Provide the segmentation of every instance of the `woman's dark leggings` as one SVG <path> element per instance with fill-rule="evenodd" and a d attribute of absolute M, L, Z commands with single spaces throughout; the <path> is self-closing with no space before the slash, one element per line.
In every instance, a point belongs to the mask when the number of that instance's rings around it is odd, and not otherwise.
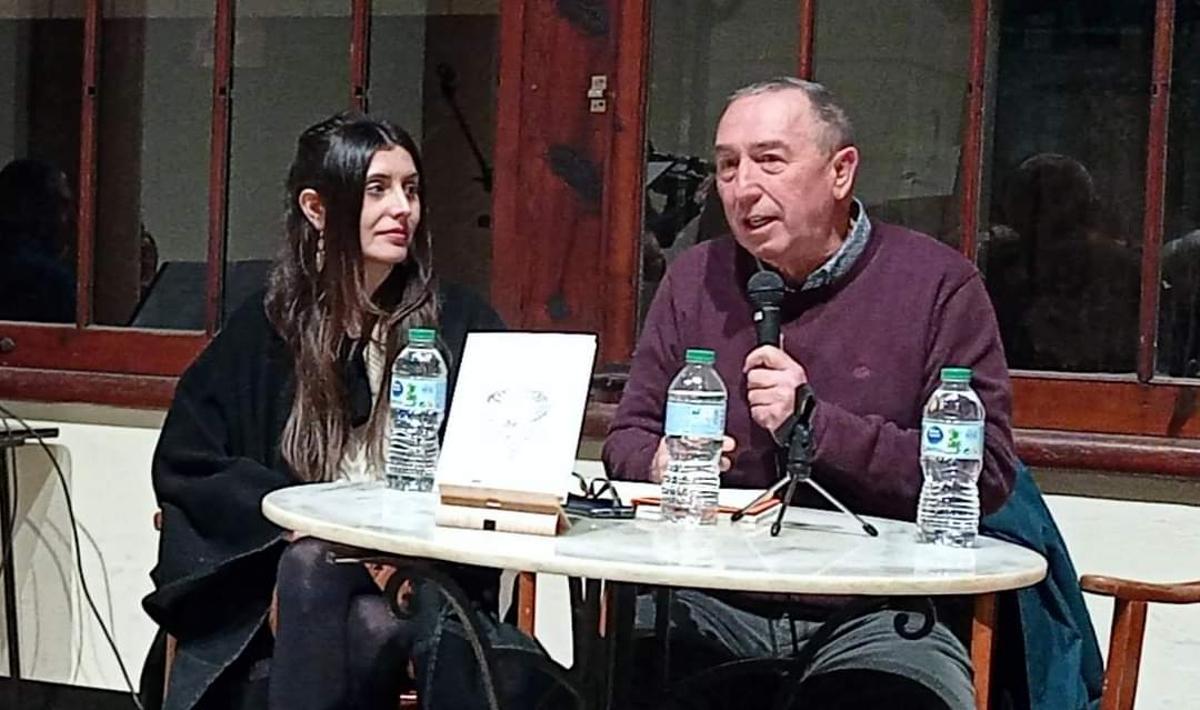
<path fill-rule="evenodd" d="M 395 617 L 371 576 L 361 564 L 332 564 L 330 544 L 309 537 L 290 544 L 283 554 L 278 569 L 278 620 L 269 684 L 269 710 L 395 709 L 399 693 L 407 681 L 407 669 L 413 641 L 412 624 Z"/>

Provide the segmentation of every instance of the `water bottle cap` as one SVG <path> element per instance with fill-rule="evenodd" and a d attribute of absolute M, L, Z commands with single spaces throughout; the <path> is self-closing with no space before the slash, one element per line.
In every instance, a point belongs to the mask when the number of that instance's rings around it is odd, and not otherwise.
<path fill-rule="evenodd" d="M 715 355 L 714 351 L 707 349 L 694 349 L 687 349 L 685 353 L 685 362 L 688 364 L 713 364 L 715 361 Z"/>
<path fill-rule="evenodd" d="M 941 369 L 941 380 L 948 382 L 962 382 L 969 383 L 972 378 L 972 372 L 971 368 L 959 367 L 946 367 Z"/>
<path fill-rule="evenodd" d="M 410 328 L 408 332 L 408 341 L 414 343 L 424 343 L 431 344 L 435 342 L 436 338 L 436 329 L 430 328 Z"/>

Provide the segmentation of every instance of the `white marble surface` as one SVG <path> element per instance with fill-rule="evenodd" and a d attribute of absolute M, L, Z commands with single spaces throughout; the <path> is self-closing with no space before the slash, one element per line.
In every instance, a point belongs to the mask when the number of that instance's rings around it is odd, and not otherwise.
<path fill-rule="evenodd" d="M 577 521 L 568 533 L 557 538 L 438 527 L 434 525 L 435 495 L 388 490 L 379 483 L 334 483 L 290 487 L 267 495 L 263 503 L 264 515 L 282 527 L 338 543 L 385 552 L 493 567 L 628 582 L 763 592 L 819 594 L 952 594 L 988 592 L 1033 585 L 1045 575 L 1045 562 L 1038 554 L 1007 543 L 984 538 L 975 550 L 954 550 L 915 543 L 913 524 L 873 519 L 882 534 L 877 538 L 866 537 L 850 520 L 836 513 L 804 509 L 790 510 L 787 525 L 778 537 L 769 537 L 768 526 L 724 525 L 699 528 L 647 521 Z"/>

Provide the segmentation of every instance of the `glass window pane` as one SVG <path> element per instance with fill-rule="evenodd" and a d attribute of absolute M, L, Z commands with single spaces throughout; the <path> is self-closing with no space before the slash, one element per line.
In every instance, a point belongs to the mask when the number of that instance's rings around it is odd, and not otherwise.
<path fill-rule="evenodd" d="M 52 322 L 74 322 L 77 191 L 79 167 L 81 73 L 83 48 L 83 2 L 28 2 L 0 10 L 0 320 Z"/>
<path fill-rule="evenodd" d="M 1080 372 L 1131 372 L 1136 364 L 1140 260 L 1154 3 L 1095 3 L 1088 0 L 1073 0 L 1058 3 L 1006 2 L 1000 14 L 992 157 L 988 171 L 989 229 L 981 240 L 979 260 L 995 305 L 1011 368 Z"/>
<path fill-rule="evenodd" d="M 202 329 L 204 325 L 204 266 L 207 252 L 208 182 L 211 109 L 213 5 L 190 2 L 183 11 L 179 3 L 159 0 L 151 2 L 117 3 L 107 8 L 101 26 L 101 56 L 98 125 L 97 225 L 94 252 L 93 321 L 100 324 L 151 328 Z"/>
<path fill-rule="evenodd" d="M 296 138 L 308 126 L 350 106 L 349 52 L 351 33 L 350 4 L 344 0 L 325 0 L 293 4 L 262 0 L 239 0 L 236 5 L 227 244 L 224 303 L 226 315 L 263 286 L 271 263 L 283 243 L 286 174 L 294 154 Z"/>
<path fill-rule="evenodd" d="M 652 2 L 652 31 L 648 96 L 646 189 L 642 243 L 640 312 L 643 316 L 669 262 L 679 253 L 691 245 L 729 231 L 715 189 L 711 190 L 712 148 L 716 126 L 729 94 L 747 84 L 777 76 L 795 74 L 798 63 L 797 4 L 794 0 L 750 0 L 728 3 L 713 3 L 706 0 L 669 0 Z"/>
<path fill-rule="evenodd" d="M 440 279 L 464 285 L 485 297 L 490 290 L 491 252 L 491 178 L 497 98 L 499 0 L 450 1 L 415 4 L 402 0 L 374 0 L 371 24 L 369 108 L 372 114 L 393 121 L 411 133 L 422 149 L 428 224 L 433 237 L 434 261 Z"/>
<path fill-rule="evenodd" d="M 902 224 L 954 245 L 959 243 L 960 164 L 969 58 L 971 3 L 936 0 L 895 0 L 885 3 L 861 1 L 855 2 L 817 2 L 814 77 L 835 92 L 853 122 L 862 159 L 855 191 L 872 218 Z"/>
<path fill-rule="evenodd" d="M 1158 369 L 1166 375 L 1200 377 L 1200 3 L 1186 2 L 1178 5 L 1174 45 L 1166 188 L 1166 200 L 1158 343 Z"/>

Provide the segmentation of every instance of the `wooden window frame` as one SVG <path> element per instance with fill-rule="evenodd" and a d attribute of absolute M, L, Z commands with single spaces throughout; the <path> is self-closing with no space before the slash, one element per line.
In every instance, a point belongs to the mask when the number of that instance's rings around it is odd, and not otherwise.
<path fill-rule="evenodd" d="M 1138 348 L 1136 372 L 1127 375 L 1083 374 L 1012 370 L 1015 436 L 1021 457 L 1031 465 L 1195 476 L 1200 477 L 1200 382 L 1156 374 L 1154 365 L 1158 319 L 1158 278 L 1163 229 L 1175 0 L 1156 0 L 1146 168 Z M 979 236 L 986 103 L 985 99 L 989 35 L 993 10 L 1001 0 L 972 0 L 965 124 L 963 130 L 963 191 L 959 205 L 961 230 L 960 251 L 974 262 Z M 803 78 L 814 77 L 815 0 L 797 0 L 798 34 L 797 75 Z M 594 404 L 584 427 L 591 435 L 601 435 L 615 410 L 614 402 Z M 640 54 L 644 66 L 649 51 L 647 30 L 629 36 L 624 49 Z M 643 185 L 631 181 L 622 194 L 625 204 L 641 204 Z M 626 235 L 628 250 L 637 253 L 639 222 Z M 613 160 L 640 163 L 640 149 L 636 147 Z M 642 121 L 645 109 L 644 95 L 638 114 L 625 114 L 623 121 Z M 622 359 L 627 362 L 632 345 Z"/>
<path fill-rule="evenodd" d="M 1013 370 L 1014 418 L 1021 454 L 1032 463 L 1200 476 L 1200 446 L 1191 440 L 1200 439 L 1200 423 L 1196 403 L 1200 382 L 1156 374 L 1155 367 L 1161 245 L 1163 238 L 1172 58 L 1175 29 L 1175 0 L 1156 0 L 1155 11 L 1144 194 L 1143 243 L 1136 373 L 1125 375 L 1096 375 Z M 961 206 L 962 252 L 974 261 L 979 231 L 980 195 L 983 160 L 984 97 L 988 34 L 993 4 L 990 0 L 973 0 L 966 126 L 964 132 L 964 192 Z"/>
<path fill-rule="evenodd" d="M 76 314 L 74 325 L 0 322 L 0 399 L 81 402 L 140 408 L 165 408 L 171 402 L 177 378 L 219 329 L 223 307 L 232 98 L 232 82 L 236 0 L 214 0 L 214 52 L 212 77 L 204 331 L 171 331 L 101 326 L 92 323 L 93 262 L 96 228 L 98 153 L 98 96 L 103 0 L 87 0 L 84 12 L 84 47 L 81 85 L 80 168 L 78 184 Z M 349 107 L 365 110 L 370 0 L 352 0 L 351 13 Z"/>
<path fill-rule="evenodd" d="M 1136 373 L 1126 375 L 1086 374 L 1013 370 L 1016 426 L 1023 428 L 1148 437 L 1200 438 L 1200 418 L 1196 417 L 1195 395 L 1200 394 L 1200 382 L 1155 374 L 1159 265 L 1163 233 L 1174 22 L 1175 0 L 1156 0 L 1144 193 L 1143 246 Z M 1003 0 L 972 0 L 965 124 L 963 130 L 963 189 L 959 206 L 961 230 L 960 251 L 974 263 L 978 245 L 984 153 L 985 100 L 989 34 L 993 10 Z M 815 0 L 799 0 L 801 23 L 798 66 L 802 77 L 812 78 Z"/>
<path fill-rule="evenodd" d="M 215 0 L 205 323 L 204 332 L 177 332 L 105 327 L 90 323 L 96 204 L 98 95 L 102 0 L 86 0 L 81 111 L 76 322 L 72 325 L 0 322 L 0 399 L 88 402 L 130 407 L 163 408 L 169 403 L 177 376 L 213 336 L 220 324 L 226 237 L 235 0 Z M 1156 0 L 1146 168 L 1137 367 L 1130 375 L 1088 375 L 1014 370 L 1015 421 L 1022 454 L 1031 463 L 1200 475 L 1200 422 L 1197 411 L 1200 382 L 1155 374 L 1159 260 L 1162 244 L 1175 0 Z M 612 136 L 604 165 L 602 218 L 607 248 L 600 278 L 605 282 L 593 297 L 603 304 L 599 321 L 590 326 L 601 334 L 601 365 L 627 363 L 635 342 L 643 182 L 642 166 L 649 59 L 649 0 L 610 0 L 621 41 L 612 68 Z M 962 253 L 974 259 L 979 233 L 989 32 L 995 0 L 972 0 L 960 212 Z M 496 163 L 507 166 L 517 162 L 523 105 L 538 88 L 523 85 L 523 50 L 527 0 L 501 0 Z M 367 109 L 371 0 L 351 0 L 349 106 Z M 517 190 L 497 185 L 493 203 L 497 255 L 518 245 Z M 797 0 L 798 40 L 797 73 L 804 78 L 813 76 L 815 0 Z M 589 413 L 589 433 L 601 433 L 612 404 L 596 404 Z M 506 313 L 517 327 L 533 322 L 524 304 L 515 302 Z M 496 259 L 493 268 L 511 284 L 514 276 Z"/>

